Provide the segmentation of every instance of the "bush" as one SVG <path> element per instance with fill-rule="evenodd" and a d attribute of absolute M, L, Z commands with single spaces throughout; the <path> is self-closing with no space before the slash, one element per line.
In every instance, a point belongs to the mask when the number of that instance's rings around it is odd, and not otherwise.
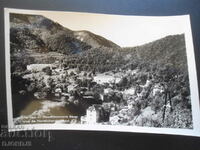
<path fill-rule="evenodd" d="M 51 76 L 52 75 L 52 71 L 50 67 L 49 66 L 44 68 L 41 70 L 45 73 L 47 73 L 45 74 Z"/>

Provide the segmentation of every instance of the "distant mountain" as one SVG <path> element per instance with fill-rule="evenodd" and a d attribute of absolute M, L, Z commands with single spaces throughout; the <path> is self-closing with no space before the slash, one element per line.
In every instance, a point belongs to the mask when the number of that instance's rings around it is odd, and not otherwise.
<path fill-rule="evenodd" d="M 91 48 L 102 47 L 100 46 L 109 47 L 119 47 L 119 46 L 108 40 L 98 35 L 92 33 L 88 31 L 73 31 L 64 27 L 57 23 L 51 20 L 40 15 L 12 14 L 14 13 L 10 14 L 10 27 L 11 47 L 11 51 L 15 51 L 19 49 L 26 49 L 35 50 L 39 52 L 47 52 L 52 51 L 61 53 L 66 54 L 72 54 L 87 50 Z"/>

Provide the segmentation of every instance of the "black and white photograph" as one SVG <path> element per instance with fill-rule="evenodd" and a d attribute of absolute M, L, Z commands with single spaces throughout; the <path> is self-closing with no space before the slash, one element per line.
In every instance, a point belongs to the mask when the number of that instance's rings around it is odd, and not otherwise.
<path fill-rule="evenodd" d="M 154 16 L 129 16 L 74 12 L 41 11 L 9 9 L 5 9 L 6 47 L 6 62 L 7 104 L 9 121 L 10 125 L 19 126 L 26 126 L 55 128 L 70 129 L 82 129 L 95 130 L 103 130 L 139 132 L 148 132 L 191 135 L 196 134 L 200 135 L 199 128 L 199 102 L 197 86 L 196 72 L 190 25 L 190 19 L 188 15 L 178 16 L 152 17 Z"/>

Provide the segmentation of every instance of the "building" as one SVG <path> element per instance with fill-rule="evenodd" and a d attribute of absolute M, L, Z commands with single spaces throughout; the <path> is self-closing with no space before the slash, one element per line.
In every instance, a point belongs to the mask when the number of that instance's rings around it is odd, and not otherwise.
<path fill-rule="evenodd" d="M 50 67 L 51 70 L 53 66 L 54 68 L 54 65 L 50 64 L 29 64 L 31 65 L 27 65 L 27 70 L 33 72 L 39 72 L 43 70 L 44 68 L 49 67 Z"/>
<path fill-rule="evenodd" d="M 102 106 L 97 105 L 93 105 L 89 107 L 86 112 L 86 123 L 89 124 L 95 124 L 99 122 L 100 120 L 100 112 L 102 108 L 100 107 Z"/>
<path fill-rule="evenodd" d="M 56 97 L 60 97 L 62 93 L 62 89 L 60 88 L 56 88 L 55 91 L 55 95 Z"/>
<path fill-rule="evenodd" d="M 109 117 L 110 113 L 107 111 L 105 111 L 105 110 L 101 105 L 95 104 L 91 106 L 86 110 L 86 115 L 81 117 L 81 124 L 96 124 L 102 122 L 109 121 Z"/>
<path fill-rule="evenodd" d="M 85 91 L 87 92 L 83 93 L 83 98 L 84 100 L 93 101 L 95 100 L 94 96 L 94 92 L 90 91 Z"/>
<path fill-rule="evenodd" d="M 104 94 L 100 94 L 100 100 L 103 101 L 104 101 Z"/>

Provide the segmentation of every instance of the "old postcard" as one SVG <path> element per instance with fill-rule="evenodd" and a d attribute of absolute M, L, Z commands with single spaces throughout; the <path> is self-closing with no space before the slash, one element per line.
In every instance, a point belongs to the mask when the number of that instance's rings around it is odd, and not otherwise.
<path fill-rule="evenodd" d="M 189 15 L 177 16 L 164 16 L 160 17 L 148 16 L 129 16 L 102 14 L 71 12 L 64 12 L 14 9 L 5 8 L 5 15 L 6 72 L 7 94 L 8 124 L 15 130 L 20 129 L 41 129 L 88 130 L 154 133 L 173 134 L 196 136 L 200 136 L 200 115 L 197 79 L 190 20 Z"/>

